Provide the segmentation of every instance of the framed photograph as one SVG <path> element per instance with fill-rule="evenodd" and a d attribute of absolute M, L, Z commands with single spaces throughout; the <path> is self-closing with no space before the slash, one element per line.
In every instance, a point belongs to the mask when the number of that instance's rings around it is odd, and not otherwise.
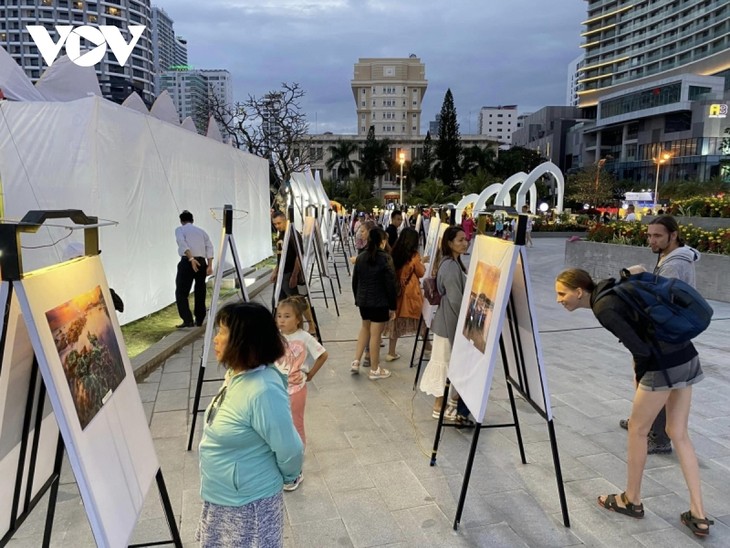
<path fill-rule="evenodd" d="M 14 284 L 24 322 L 65 446 L 97 545 L 104 546 L 126 546 L 134 530 L 146 495 L 160 467 L 137 386 L 115 313 L 100 256 L 79 258 L 26 274 L 22 280 Z"/>

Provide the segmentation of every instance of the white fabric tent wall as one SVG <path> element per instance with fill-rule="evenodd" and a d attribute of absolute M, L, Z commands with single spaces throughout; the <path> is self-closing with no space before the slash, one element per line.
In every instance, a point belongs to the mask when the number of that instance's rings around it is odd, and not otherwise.
<path fill-rule="evenodd" d="M 223 205 L 228 203 L 249 213 L 244 219 L 239 212 L 234 215 L 234 231 L 242 265 L 249 266 L 271 255 L 267 161 L 146 115 L 95 97 L 64 103 L 0 102 L 0 176 L 3 186 L 6 218 L 20 219 L 29 209 L 82 209 L 87 214 L 120 222 L 117 226 L 99 228 L 101 255 L 110 284 L 125 300 L 125 312 L 120 318 L 123 324 L 137 319 L 174 302 L 174 281 L 179 258 L 174 237 L 181 209 L 189 209 L 195 215 L 195 223 L 210 234 L 217 257 L 222 225 L 209 212 L 217 208 L 217 218 L 221 218 Z M 41 249 L 23 249 L 23 260 L 26 271 L 60 261 L 64 247 L 74 241 L 83 241 L 81 230 L 53 245 L 69 233 L 65 230 L 48 228 L 22 238 L 23 246 L 47 246 Z"/>

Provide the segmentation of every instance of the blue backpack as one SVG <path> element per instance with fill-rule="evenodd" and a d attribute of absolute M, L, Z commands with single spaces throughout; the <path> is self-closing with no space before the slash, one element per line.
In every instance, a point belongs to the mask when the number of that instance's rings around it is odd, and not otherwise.
<path fill-rule="evenodd" d="M 679 279 L 663 277 L 646 272 L 628 276 L 598 294 L 595 301 L 609 293 L 614 293 L 638 312 L 640 317 L 645 319 L 651 324 L 653 335 L 657 340 L 672 343 L 680 343 L 690 341 L 708 328 L 714 311 L 696 289 Z"/>

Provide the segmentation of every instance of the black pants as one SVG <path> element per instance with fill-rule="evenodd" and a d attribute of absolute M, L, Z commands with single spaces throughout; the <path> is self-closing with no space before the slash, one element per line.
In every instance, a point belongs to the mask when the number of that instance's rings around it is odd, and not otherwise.
<path fill-rule="evenodd" d="M 183 256 L 177 267 L 176 286 L 175 294 L 178 313 L 184 323 L 193 324 L 193 317 L 189 304 L 189 294 L 194 281 L 194 307 L 195 323 L 201 326 L 206 314 L 206 307 L 205 303 L 206 295 L 206 283 L 207 260 L 203 257 L 195 257 L 199 264 L 198 271 L 194 273 L 191 262 Z"/>

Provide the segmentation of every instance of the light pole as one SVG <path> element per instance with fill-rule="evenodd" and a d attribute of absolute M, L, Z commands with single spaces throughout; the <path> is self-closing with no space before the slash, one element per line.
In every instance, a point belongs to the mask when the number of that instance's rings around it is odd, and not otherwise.
<path fill-rule="evenodd" d="M 655 182 L 654 201 L 653 206 L 654 212 L 655 214 L 657 210 L 658 198 L 658 188 L 661 164 L 667 162 L 671 158 L 671 154 L 669 152 L 665 152 L 655 157 L 654 161 L 657 165 Z"/>
<path fill-rule="evenodd" d="M 401 149 L 399 152 L 398 159 L 400 166 L 400 187 L 399 200 L 401 207 L 403 204 L 403 170 L 405 159 L 405 152 Z"/>

